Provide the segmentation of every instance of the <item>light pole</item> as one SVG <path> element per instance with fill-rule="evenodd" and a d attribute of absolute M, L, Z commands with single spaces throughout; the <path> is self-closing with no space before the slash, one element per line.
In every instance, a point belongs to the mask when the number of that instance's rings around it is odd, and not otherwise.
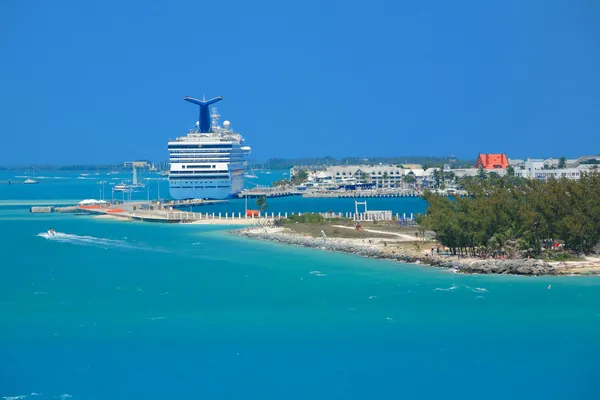
<path fill-rule="evenodd" d="M 100 185 L 100 192 L 101 200 L 104 200 L 105 190 L 104 186 L 106 182 L 107 181 L 101 181 L 97 183 Z"/>
<path fill-rule="evenodd" d="M 160 178 L 158 178 L 157 181 L 158 199 L 157 199 L 160 204 Z"/>

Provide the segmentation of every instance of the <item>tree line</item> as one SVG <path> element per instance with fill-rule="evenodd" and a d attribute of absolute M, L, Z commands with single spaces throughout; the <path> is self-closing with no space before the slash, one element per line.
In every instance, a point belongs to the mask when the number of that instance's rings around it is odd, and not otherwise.
<path fill-rule="evenodd" d="M 453 254 L 471 255 L 496 254 L 501 253 L 513 257 L 518 254 L 536 256 L 557 243 L 568 250 L 579 253 L 591 253 L 600 241 L 600 172 L 584 174 L 579 180 L 555 179 L 546 181 L 521 179 L 508 176 L 495 179 L 474 179 L 464 185 L 470 196 L 455 199 L 439 196 L 431 192 L 425 192 L 424 197 L 428 204 L 426 214 L 419 217 L 418 221 L 422 228 L 434 231 L 441 244 L 451 249 Z"/>

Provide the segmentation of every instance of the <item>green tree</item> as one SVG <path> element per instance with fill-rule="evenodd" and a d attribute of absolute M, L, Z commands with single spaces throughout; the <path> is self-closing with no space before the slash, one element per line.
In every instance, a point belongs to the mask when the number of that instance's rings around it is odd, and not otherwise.
<path fill-rule="evenodd" d="M 486 179 L 487 174 L 486 173 L 485 168 L 484 170 L 483 166 L 480 166 L 478 170 L 478 175 L 477 173 L 478 178 L 483 179 L 481 180 Z"/>
<path fill-rule="evenodd" d="M 265 196 L 261 196 L 256 199 L 256 204 L 259 209 L 261 212 L 267 209 L 267 201 Z"/>
<path fill-rule="evenodd" d="M 301 170 L 296 173 L 295 173 L 293 177 L 290 178 L 290 183 L 294 185 L 299 185 L 305 183 L 308 179 L 309 175 L 307 171 L 305 170 Z"/>
<path fill-rule="evenodd" d="M 364 172 L 361 172 L 360 178 L 361 182 L 366 183 L 370 183 L 371 178 L 369 174 L 363 171 Z"/>
<path fill-rule="evenodd" d="M 557 241 L 564 243 L 566 249 L 576 252 L 590 253 L 600 241 L 600 174 L 592 172 L 582 176 L 578 181 L 563 179 L 558 180 L 552 179 L 547 182 L 536 180 L 502 178 L 490 174 L 490 179 L 470 182 L 466 178 L 462 181 L 470 196 L 452 200 L 427 192 L 423 195 L 428 204 L 425 215 L 419 217 L 419 223 L 425 229 L 434 231 L 439 241 L 451 249 L 454 254 L 500 253 L 514 256 L 522 252 L 537 255 L 550 243 Z"/>
<path fill-rule="evenodd" d="M 382 176 L 382 178 L 385 185 L 387 183 L 389 186 L 389 176 L 387 172 L 388 171 L 385 171 Z"/>
<path fill-rule="evenodd" d="M 292 183 L 285 178 L 283 178 L 280 180 L 272 182 L 272 186 L 275 187 L 288 186 Z"/>
<path fill-rule="evenodd" d="M 453 171 L 449 171 L 444 173 L 444 180 L 449 182 L 452 183 L 457 179 L 456 175 Z"/>
<path fill-rule="evenodd" d="M 559 158 L 558 167 L 558 169 L 563 169 L 567 167 L 566 162 L 566 158 L 564 156 Z"/>
<path fill-rule="evenodd" d="M 416 177 L 412 174 L 406 174 L 408 175 L 404 175 L 403 179 L 404 183 L 411 184 L 415 183 L 416 181 Z"/>
<path fill-rule="evenodd" d="M 440 188 L 442 179 L 443 177 L 443 172 L 439 169 L 436 168 L 433 172 L 432 176 L 434 181 L 435 185 L 436 188 Z"/>
<path fill-rule="evenodd" d="M 514 168 L 510 165 L 506 168 L 506 176 L 511 178 L 515 176 L 515 172 Z"/>

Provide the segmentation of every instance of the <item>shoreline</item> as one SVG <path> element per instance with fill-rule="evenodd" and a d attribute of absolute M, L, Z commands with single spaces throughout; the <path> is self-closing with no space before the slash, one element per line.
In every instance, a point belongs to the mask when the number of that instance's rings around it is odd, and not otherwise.
<path fill-rule="evenodd" d="M 230 234 L 251 239 L 310 248 L 318 248 L 330 251 L 352 254 L 368 258 L 383 259 L 392 261 L 450 269 L 458 273 L 471 274 L 504 274 L 534 276 L 600 275 L 600 258 L 571 262 L 547 262 L 537 259 L 490 259 L 484 260 L 472 258 L 459 258 L 455 256 L 426 256 L 418 251 L 411 251 L 394 249 L 387 245 L 393 241 L 374 238 L 365 243 L 365 239 L 334 238 L 328 237 L 324 245 L 323 239 L 297 233 L 283 227 L 276 228 L 270 227 L 247 227 L 226 231 Z"/>

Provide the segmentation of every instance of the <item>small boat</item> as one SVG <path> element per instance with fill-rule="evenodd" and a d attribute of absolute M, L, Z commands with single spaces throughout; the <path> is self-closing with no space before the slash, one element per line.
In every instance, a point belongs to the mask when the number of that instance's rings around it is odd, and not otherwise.
<path fill-rule="evenodd" d="M 48 230 L 48 234 L 51 236 L 55 236 L 56 233 L 54 229 L 52 228 Z"/>
<path fill-rule="evenodd" d="M 35 176 L 35 167 L 32 167 L 32 174 L 32 178 L 27 178 L 23 183 L 26 184 L 38 184 L 39 182 L 33 179 L 31 179 L 36 177 Z"/>
<path fill-rule="evenodd" d="M 116 185 L 113 187 L 113 191 L 126 191 L 131 190 L 131 187 L 123 182 L 119 183 L 121 184 Z"/>

